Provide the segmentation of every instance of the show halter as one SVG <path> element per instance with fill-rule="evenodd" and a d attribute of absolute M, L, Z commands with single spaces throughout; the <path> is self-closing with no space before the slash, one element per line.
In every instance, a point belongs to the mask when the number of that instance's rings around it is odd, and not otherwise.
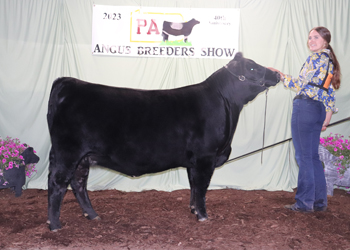
<path fill-rule="evenodd" d="M 264 81 L 266 72 L 266 68 L 263 69 L 265 69 L 264 72 L 263 77 L 257 80 L 255 80 L 247 78 L 243 75 L 237 75 L 231 71 L 229 69 L 227 65 L 225 65 L 224 68 L 226 68 L 228 71 L 230 73 L 241 81 L 243 82 L 244 81 L 247 79 L 254 82 L 257 82 L 262 86 L 266 88 L 266 90 L 265 97 L 266 95 L 265 104 L 264 120 L 263 135 L 263 139 L 261 153 L 261 165 L 263 162 L 263 154 L 265 138 L 266 123 L 267 105 L 267 100 L 268 90 L 269 90 L 265 85 Z M 279 78 L 278 81 L 279 83 Z M 251 70 L 253 70 L 252 68 Z"/>
<path fill-rule="evenodd" d="M 263 78 L 261 78 L 257 80 L 251 79 L 246 77 L 242 74 L 243 75 L 237 75 L 230 70 L 226 64 L 224 67 L 225 68 L 226 68 L 228 72 L 237 78 L 241 81 L 242 81 L 242 82 L 246 80 L 246 79 L 251 81 L 255 83 L 257 82 L 262 86 L 266 88 L 265 85 L 264 81 L 266 72 L 266 68 L 264 68 L 264 73 L 262 77 Z M 253 70 L 252 68 L 251 70 Z"/>

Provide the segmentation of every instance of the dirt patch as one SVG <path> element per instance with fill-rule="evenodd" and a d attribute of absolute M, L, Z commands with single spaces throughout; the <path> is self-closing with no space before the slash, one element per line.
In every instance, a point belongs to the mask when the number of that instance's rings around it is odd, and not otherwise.
<path fill-rule="evenodd" d="M 24 190 L 21 197 L 15 198 L 13 193 L 8 189 L 1 189 L 0 194 L 0 249 L 106 249 L 231 249 L 279 249 L 350 249 L 350 195 L 343 190 L 335 190 L 334 196 L 329 198 L 329 208 L 327 212 L 321 212 L 306 214 L 293 212 L 285 209 L 284 205 L 293 203 L 295 193 L 291 192 L 246 191 L 230 189 L 218 190 L 209 190 L 207 194 L 207 211 L 210 219 L 206 222 L 198 222 L 188 207 L 190 190 L 182 190 L 170 192 L 151 191 L 137 192 L 123 192 L 111 190 L 88 192 L 95 210 L 103 220 L 97 221 L 90 221 L 83 217 L 81 210 L 72 192 L 68 191 L 64 199 L 61 214 L 62 229 L 55 233 L 50 232 L 46 224 L 47 216 L 47 190 Z"/>

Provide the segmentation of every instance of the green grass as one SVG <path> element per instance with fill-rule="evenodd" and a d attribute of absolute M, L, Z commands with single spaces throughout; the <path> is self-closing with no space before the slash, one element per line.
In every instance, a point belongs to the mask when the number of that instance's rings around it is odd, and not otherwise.
<path fill-rule="evenodd" d="M 178 40 L 176 41 L 168 41 L 164 42 L 164 41 L 159 45 L 163 46 L 192 46 L 192 43 L 190 42 L 185 43 L 183 40 Z"/>

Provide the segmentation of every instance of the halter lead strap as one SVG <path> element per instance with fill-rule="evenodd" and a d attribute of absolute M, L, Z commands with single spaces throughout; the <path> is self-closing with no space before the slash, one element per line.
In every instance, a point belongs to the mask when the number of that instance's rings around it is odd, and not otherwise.
<path fill-rule="evenodd" d="M 263 162 L 263 151 L 265 139 L 265 134 L 266 122 L 267 104 L 267 100 L 268 88 L 266 88 L 266 92 L 265 94 L 266 96 L 265 105 L 264 120 L 263 135 L 262 149 L 261 156 L 261 165 Z M 241 81 L 245 81 L 247 78 L 243 75 L 237 75 L 230 70 L 226 64 L 224 67 L 225 68 L 228 70 L 229 74 L 230 73 Z M 265 85 L 263 82 L 264 78 L 265 80 L 266 69 L 266 67 L 264 73 L 263 77 L 257 80 L 247 79 L 252 81 L 255 82 L 263 83 L 261 85 L 265 87 Z"/>
<path fill-rule="evenodd" d="M 266 97 L 265 102 L 265 107 L 264 120 L 263 135 L 262 149 L 261 154 L 261 165 L 263 162 L 263 151 L 264 147 L 265 135 L 266 122 L 267 106 L 267 100 L 268 90 L 269 90 L 267 87 L 265 94 Z"/>

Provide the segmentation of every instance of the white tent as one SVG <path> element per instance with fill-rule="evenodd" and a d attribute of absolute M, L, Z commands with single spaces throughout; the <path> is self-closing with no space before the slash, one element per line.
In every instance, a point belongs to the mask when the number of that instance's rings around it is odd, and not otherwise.
<path fill-rule="evenodd" d="M 238 8 L 240 12 L 240 30 L 239 49 L 244 55 L 260 64 L 273 67 L 296 76 L 309 53 L 306 44 L 308 32 L 313 26 L 326 26 L 332 33 L 332 45 L 342 68 L 342 86 L 336 93 L 338 113 L 333 115 L 332 123 L 350 116 L 350 73 L 347 64 L 350 60 L 350 2 L 346 0 L 293 0 L 272 0 L 268 1 L 254 0 L 182 0 L 172 1 L 154 0 L 150 1 L 118 0 L 29 0 L 0 0 L 0 136 L 17 138 L 34 147 L 41 159 L 37 166 L 38 172 L 25 182 L 27 188 L 47 189 L 48 157 L 50 146 L 50 140 L 46 122 L 47 104 L 52 82 L 58 77 L 69 76 L 113 86 L 118 86 L 147 89 L 173 88 L 197 83 L 205 79 L 212 73 L 227 63 L 227 60 L 213 59 L 122 57 L 93 56 L 91 52 L 92 4 L 122 6 L 173 7 L 190 8 Z M 263 151 L 263 161 L 259 152 L 230 162 L 215 171 L 209 189 L 232 188 L 251 190 L 258 189 L 291 191 L 296 185 L 298 169 L 294 159 L 294 150 L 291 140 Z M 189 188 L 186 171 L 182 168 L 136 178 L 131 178 L 103 168 L 91 168 L 88 184 L 88 190 L 116 189 L 127 191 L 139 191 L 149 189 L 172 191 L 170 190 Z M 265 103 L 266 95 L 261 93 L 256 99 L 245 106 L 241 115 L 232 145 L 231 159 L 261 148 L 263 143 Z M 268 92 L 266 115 L 265 147 L 291 137 L 290 123 L 293 98 L 296 94 L 279 84 Z M 350 135 L 349 121 L 332 127 L 323 132 L 321 136 L 327 136 L 330 132 Z"/>

